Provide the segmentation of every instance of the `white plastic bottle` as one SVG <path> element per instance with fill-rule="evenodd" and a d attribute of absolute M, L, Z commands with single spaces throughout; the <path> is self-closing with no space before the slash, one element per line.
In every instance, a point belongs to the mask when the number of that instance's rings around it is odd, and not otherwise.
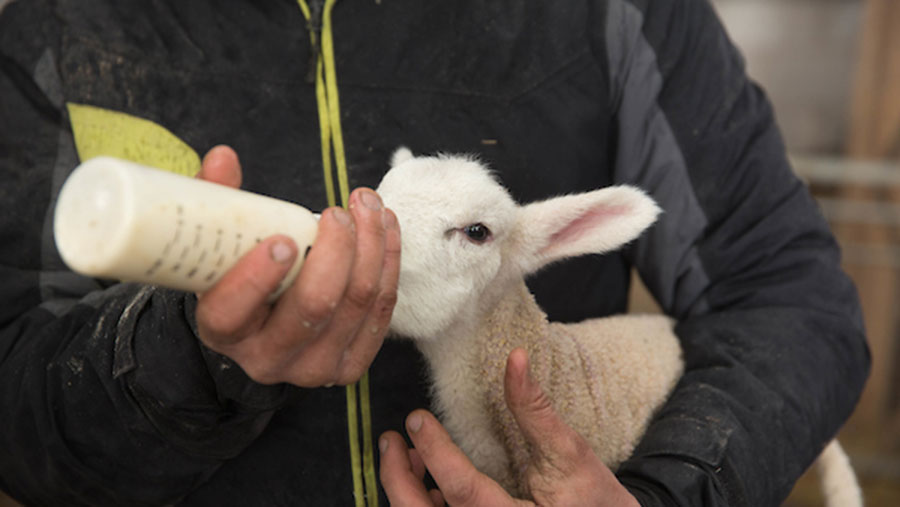
<path fill-rule="evenodd" d="M 295 241 L 299 250 L 298 258 L 273 296 L 281 293 L 296 277 L 308 249 L 314 242 L 318 227 L 316 215 L 296 204 L 108 157 L 98 157 L 85 162 L 76 168 L 64 184 L 57 201 L 54 218 L 54 236 L 62 259 L 72 270 L 89 276 L 147 283 L 186 291 L 203 292 L 213 286 L 232 265 L 260 241 L 274 234 L 285 234 Z"/>

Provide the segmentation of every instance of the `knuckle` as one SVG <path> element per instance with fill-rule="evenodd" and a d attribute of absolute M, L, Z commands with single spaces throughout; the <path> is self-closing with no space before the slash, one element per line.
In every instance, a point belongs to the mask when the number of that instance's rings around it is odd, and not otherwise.
<path fill-rule="evenodd" d="M 539 389 L 532 393 L 532 397 L 528 400 L 529 408 L 535 413 L 541 414 L 548 417 L 555 415 L 555 411 L 552 402 L 550 398 L 543 389 Z"/>
<path fill-rule="evenodd" d="M 329 298 L 320 296 L 318 297 L 303 297 L 297 308 L 297 314 L 303 326 L 309 328 L 318 328 L 323 323 L 329 320 L 337 307 L 337 303 Z"/>
<path fill-rule="evenodd" d="M 380 321 L 387 321 L 390 319 L 392 312 L 398 301 L 398 294 L 396 289 L 393 289 L 387 290 L 379 294 L 376 304 L 377 311 L 379 312 L 377 316 Z"/>
<path fill-rule="evenodd" d="M 477 501 L 478 493 L 475 482 L 468 474 L 458 477 L 451 480 L 441 488 L 447 503 L 451 505 L 480 505 Z"/>
<path fill-rule="evenodd" d="M 370 281 L 353 282 L 348 288 L 345 297 L 350 304 L 358 308 L 369 308 L 377 296 L 378 292 L 378 287 L 374 282 Z"/>
<path fill-rule="evenodd" d="M 279 281 L 277 276 L 278 272 L 266 270 L 266 271 L 260 270 L 247 278 L 244 283 L 244 291 L 250 294 L 255 294 L 262 298 L 271 293 L 277 286 Z"/>
<path fill-rule="evenodd" d="M 586 440 L 572 430 L 570 435 L 561 439 L 559 451 L 561 455 L 566 456 L 570 462 L 576 463 L 580 463 L 588 460 L 593 453 L 593 450 Z"/>
<path fill-rule="evenodd" d="M 213 305 L 205 305 L 201 304 L 196 308 L 195 317 L 199 327 L 206 330 L 215 335 L 220 336 L 232 336 L 238 334 L 243 324 L 241 320 L 235 313 L 225 311 L 221 307 Z"/>

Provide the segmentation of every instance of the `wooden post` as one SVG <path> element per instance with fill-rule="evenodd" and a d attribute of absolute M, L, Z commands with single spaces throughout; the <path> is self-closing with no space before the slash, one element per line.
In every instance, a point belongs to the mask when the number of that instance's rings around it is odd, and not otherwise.
<path fill-rule="evenodd" d="M 887 160 L 900 161 L 900 0 L 866 0 L 860 35 L 859 57 L 851 103 L 846 155 L 852 159 Z M 846 269 L 858 285 L 863 302 L 873 360 L 873 372 L 856 415 L 863 427 L 882 432 L 891 445 L 900 445 L 900 333 L 900 317 L 897 310 L 900 299 L 900 267 L 866 266 L 847 264 Z M 900 244 L 900 228 L 876 228 L 858 224 L 849 225 L 837 224 L 838 237 L 852 235 L 856 241 L 877 248 L 896 249 Z M 880 185 L 866 189 L 852 183 L 852 175 L 848 175 L 851 183 L 840 191 L 842 199 L 878 201 L 885 203 L 900 203 L 900 187 L 893 185 Z"/>
<path fill-rule="evenodd" d="M 847 155 L 854 158 L 900 159 L 900 3 L 896 0 L 867 0 L 861 32 L 859 65 L 856 72 L 850 118 L 850 128 L 847 147 Z"/>

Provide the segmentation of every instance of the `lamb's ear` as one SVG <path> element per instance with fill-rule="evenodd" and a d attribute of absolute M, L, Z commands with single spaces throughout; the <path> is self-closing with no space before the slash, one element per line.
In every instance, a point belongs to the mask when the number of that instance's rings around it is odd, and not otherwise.
<path fill-rule="evenodd" d="M 391 167 L 394 167 L 415 157 L 414 156 L 410 149 L 404 146 L 401 146 L 394 152 L 391 158 Z"/>
<path fill-rule="evenodd" d="M 516 223 L 517 255 L 523 273 L 531 273 L 552 262 L 570 257 L 612 251 L 635 239 L 654 222 L 661 211 L 653 199 L 637 188 L 626 186 L 615 186 L 581 194 L 569 195 L 530 204 L 520 208 Z"/>

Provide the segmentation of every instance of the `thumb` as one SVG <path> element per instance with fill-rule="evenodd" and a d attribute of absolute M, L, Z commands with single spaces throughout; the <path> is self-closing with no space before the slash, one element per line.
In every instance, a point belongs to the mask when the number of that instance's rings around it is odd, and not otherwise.
<path fill-rule="evenodd" d="M 234 188 L 240 188 L 242 181 L 242 172 L 239 159 L 235 151 L 227 145 L 218 145 L 211 149 L 204 157 L 202 161 L 200 170 L 196 177 L 200 179 L 227 186 Z"/>
<path fill-rule="evenodd" d="M 624 487 L 593 451 L 588 441 L 567 425 L 554 409 L 550 399 L 529 373 L 527 353 L 521 349 L 514 349 L 508 357 L 505 384 L 507 403 L 525 438 L 531 446 L 531 460 L 525 479 L 528 490 L 538 505 L 568 505 L 639 506 L 638 502 Z"/>
<path fill-rule="evenodd" d="M 508 357 L 505 379 L 505 391 L 507 404 L 526 440 L 531 444 L 533 461 L 536 466 L 547 465 L 563 472 L 584 457 L 585 452 L 590 452 L 590 447 L 584 439 L 564 422 L 553 407 L 552 401 L 530 374 L 527 353 L 524 349 L 514 349 Z"/>
<path fill-rule="evenodd" d="M 507 403 L 525 437 L 530 441 L 538 440 L 546 434 L 547 430 L 552 429 L 558 417 L 553 409 L 551 401 L 540 386 L 532 377 L 530 373 L 527 352 L 520 348 L 512 350 L 508 358 L 505 379 L 505 391 Z"/>

